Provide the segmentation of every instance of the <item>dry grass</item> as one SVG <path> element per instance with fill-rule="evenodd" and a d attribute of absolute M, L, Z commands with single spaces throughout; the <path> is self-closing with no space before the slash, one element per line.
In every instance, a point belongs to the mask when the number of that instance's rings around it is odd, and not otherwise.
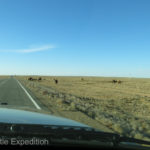
<path fill-rule="evenodd" d="M 150 79 L 145 79 L 125 78 L 106 78 L 100 77 L 102 78 L 96 77 L 43 77 L 44 81 L 43 79 L 41 83 L 40 81 L 40 84 L 45 86 L 46 87 L 51 87 L 61 92 L 77 95 L 77 96 L 90 97 L 101 99 L 109 99 L 113 97 L 114 98 L 119 98 L 130 97 L 128 98 L 134 97 L 137 95 L 146 96 L 150 96 Z M 115 84 L 111 82 L 113 79 L 117 79 L 123 81 L 121 84 L 115 83 L 117 84 Z M 54 80 L 52 80 L 56 78 L 58 79 L 58 84 L 55 84 Z M 26 79 L 29 77 L 24 77 L 22 78 Z"/>
<path fill-rule="evenodd" d="M 132 137 L 149 139 L 150 137 L 150 79 L 123 78 L 115 78 L 93 77 L 42 77 L 42 81 L 28 81 L 27 78 L 29 77 L 18 77 L 18 79 L 38 97 L 42 102 L 46 104 L 49 109 L 57 110 L 63 116 L 85 123 L 86 117 L 81 118 L 77 116 L 75 116 L 75 112 L 81 113 L 92 119 L 92 120 L 86 123 L 94 127 L 95 122 L 99 122 L 99 126 L 97 124 L 97 128 L 102 129 L 102 127 L 100 124 L 102 124 L 114 132 L 128 136 Z M 117 83 L 112 83 L 113 79 L 122 81 L 121 85 Z M 58 79 L 58 84 L 55 84 L 54 79 Z"/>
<path fill-rule="evenodd" d="M 0 75 L 0 79 L 3 79 L 10 78 L 10 76 Z"/>

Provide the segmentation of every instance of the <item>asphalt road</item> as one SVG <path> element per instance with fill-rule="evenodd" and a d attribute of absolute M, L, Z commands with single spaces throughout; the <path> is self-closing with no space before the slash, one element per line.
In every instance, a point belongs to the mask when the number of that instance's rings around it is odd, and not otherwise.
<path fill-rule="evenodd" d="M 30 108 L 41 110 L 42 109 L 35 98 L 34 99 L 32 95 L 30 94 L 32 93 L 29 93 L 18 80 L 12 77 L 4 79 L 0 79 L 0 106 L 7 106 L 21 108 L 21 107 Z"/>

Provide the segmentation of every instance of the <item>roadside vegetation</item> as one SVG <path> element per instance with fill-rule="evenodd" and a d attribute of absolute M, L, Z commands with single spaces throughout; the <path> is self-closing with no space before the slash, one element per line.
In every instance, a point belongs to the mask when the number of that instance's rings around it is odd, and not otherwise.
<path fill-rule="evenodd" d="M 10 78 L 10 76 L 2 76 L 1 74 L 0 79 L 3 79 Z"/>
<path fill-rule="evenodd" d="M 124 78 L 115 78 L 93 77 L 42 77 L 42 80 L 38 81 L 38 80 L 29 81 L 27 76 L 17 77 L 17 79 L 28 89 L 49 109 L 52 114 L 72 119 L 89 125 L 104 131 L 113 132 L 118 133 L 122 135 L 150 141 L 150 79 Z M 38 78 L 39 77 L 33 77 Z"/>

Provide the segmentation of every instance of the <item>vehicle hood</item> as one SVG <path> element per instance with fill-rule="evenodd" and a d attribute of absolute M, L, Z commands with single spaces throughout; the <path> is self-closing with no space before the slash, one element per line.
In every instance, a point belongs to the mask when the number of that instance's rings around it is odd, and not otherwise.
<path fill-rule="evenodd" d="M 54 116 L 52 115 L 39 113 L 37 112 L 33 112 L 22 110 L 13 109 L 5 108 L 0 108 L 0 123 L 6 123 L 23 124 L 29 124 L 52 125 L 69 126 L 87 127 L 90 127 L 86 125 L 72 120 L 61 117 Z"/>

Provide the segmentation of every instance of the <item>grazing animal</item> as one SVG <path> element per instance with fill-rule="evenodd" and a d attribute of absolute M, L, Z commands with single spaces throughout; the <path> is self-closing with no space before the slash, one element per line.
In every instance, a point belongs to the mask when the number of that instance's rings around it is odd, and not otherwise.
<path fill-rule="evenodd" d="M 56 79 L 54 79 L 56 85 L 57 83 L 58 85 L 58 80 Z"/>
<path fill-rule="evenodd" d="M 117 83 L 117 80 L 112 80 L 113 83 Z"/>
<path fill-rule="evenodd" d="M 119 79 L 118 84 L 121 84 L 123 82 L 120 80 Z"/>
<path fill-rule="evenodd" d="M 34 79 L 31 77 L 29 77 L 28 80 L 31 81 Z"/>
<path fill-rule="evenodd" d="M 38 81 L 41 81 L 43 79 L 40 77 L 39 76 Z"/>
<path fill-rule="evenodd" d="M 27 79 L 30 81 L 37 81 L 38 79 L 30 77 Z"/>

